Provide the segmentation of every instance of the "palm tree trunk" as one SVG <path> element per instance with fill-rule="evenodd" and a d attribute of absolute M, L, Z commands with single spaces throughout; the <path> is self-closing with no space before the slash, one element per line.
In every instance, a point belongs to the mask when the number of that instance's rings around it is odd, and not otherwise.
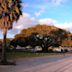
<path fill-rule="evenodd" d="M 1 62 L 3 63 L 7 62 L 6 51 L 6 38 L 7 32 L 7 28 L 4 28 L 3 32 L 4 32 L 3 44 L 2 53 L 2 58 Z"/>

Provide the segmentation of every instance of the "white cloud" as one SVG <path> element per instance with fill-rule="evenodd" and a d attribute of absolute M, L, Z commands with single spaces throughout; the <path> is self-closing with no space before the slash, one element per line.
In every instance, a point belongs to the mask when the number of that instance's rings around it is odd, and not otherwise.
<path fill-rule="evenodd" d="M 72 23 L 66 23 L 66 22 L 62 24 L 55 24 L 55 26 L 62 28 L 68 28 L 72 27 Z"/>
<path fill-rule="evenodd" d="M 52 3 L 56 5 L 60 5 L 67 2 L 67 0 L 52 0 Z"/>
<path fill-rule="evenodd" d="M 56 23 L 56 20 L 48 18 L 44 18 L 46 19 L 40 19 L 39 22 L 41 24 L 53 25 Z"/>
<path fill-rule="evenodd" d="M 0 34 L 4 33 L 2 32 L 4 31 L 0 29 Z"/>
<path fill-rule="evenodd" d="M 22 29 L 32 27 L 38 24 L 44 25 L 42 24 L 44 24 L 58 27 L 63 29 L 63 28 L 68 30 L 72 32 L 71 29 L 72 31 L 72 22 L 68 23 L 70 22 L 61 23 L 61 25 L 57 20 L 49 18 L 45 18 L 43 19 L 37 20 L 33 17 L 32 17 L 28 14 L 27 13 L 23 13 L 23 14 L 20 18 L 17 23 L 14 23 L 13 28 L 13 32 L 12 30 L 11 34 L 14 35 L 20 32 Z M 10 33 L 10 32 L 9 31 L 9 33 Z"/>
<path fill-rule="evenodd" d="M 48 2 L 52 4 L 57 6 L 68 2 L 68 0 L 46 0 L 46 2 Z"/>
<path fill-rule="evenodd" d="M 7 37 L 10 38 L 11 37 L 12 38 L 16 35 L 14 34 L 18 34 L 22 29 L 34 26 L 38 24 L 38 20 L 37 20 L 33 17 L 32 17 L 27 13 L 23 13 L 22 17 L 21 15 L 18 21 L 16 22 L 14 22 L 13 27 L 13 29 L 8 31 L 7 33 Z M 4 31 L 0 30 L 0 38 L 3 38 L 3 32 Z"/>
<path fill-rule="evenodd" d="M 72 22 L 68 22 L 60 23 L 56 20 L 50 18 L 46 18 L 44 19 L 40 19 L 39 22 L 41 25 L 44 24 L 48 25 L 55 26 L 59 28 L 65 29 L 71 32 L 72 32 Z"/>
<path fill-rule="evenodd" d="M 43 13 L 45 12 L 45 8 L 42 6 L 39 11 L 35 12 L 35 16 L 39 16 Z"/>
<path fill-rule="evenodd" d="M 24 8 L 29 6 L 29 4 L 27 3 L 22 3 L 22 7 L 24 7 Z"/>
<path fill-rule="evenodd" d="M 22 17 L 21 15 L 17 23 L 15 22 L 13 25 L 13 29 L 8 31 L 7 37 L 10 38 L 11 36 L 11 38 L 15 36 L 15 34 L 19 33 L 22 29 L 35 26 L 35 25 L 39 24 L 43 25 L 44 24 L 49 25 L 53 26 L 52 25 L 63 29 L 63 28 L 68 30 L 72 32 L 72 22 L 68 22 L 60 23 L 56 20 L 55 19 L 47 18 L 42 19 L 38 20 L 34 17 L 32 17 L 27 13 L 23 13 Z M 3 32 L 4 31 L 0 30 L 0 38 L 3 38 Z"/>
<path fill-rule="evenodd" d="M 34 26 L 37 24 L 37 20 L 33 17 L 30 17 L 30 15 L 26 13 L 23 13 L 22 17 L 21 15 L 20 18 L 17 23 L 14 23 L 14 27 L 13 25 L 14 29 L 18 29 L 22 30 L 22 29 Z"/>
<path fill-rule="evenodd" d="M 57 27 L 68 30 L 72 32 L 72 22 L 67 22 L 63 23 L 59 24 L 60 23 L 55 24 L 53 24 Z"/>
<path fill-rule="evenodd" d="M 23 13 L 21 17 L 20 15 L 20 19 L 23 15 L 24 18 L 29 17 L 31 16 L 27 13 Z"/>

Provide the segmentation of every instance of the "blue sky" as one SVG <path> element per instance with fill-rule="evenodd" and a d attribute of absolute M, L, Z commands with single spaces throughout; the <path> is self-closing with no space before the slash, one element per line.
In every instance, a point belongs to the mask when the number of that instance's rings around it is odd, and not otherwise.
<path fill-rule="evenodd" d="M 9 31 L 8 32 L 7 38 L 8 36 L 8 38 L 12 38 L 16 35 L 15 34 L 19 33 L 22 29 L 34 26 L 38 24 L 42 24 L 51 25 L 57 26 L 57 27 L 66 29 L 72 32 L 72 0 L 22 0 L 22 11 L 23 15 L 21 16 L 20 17 L 20 18 L 17 23 L 15 22 L 14 21 L 13 28 L 13 29 Z M 1 36 L 0 37 L 1 38 L 3 38 L 2 31 L 0 31 Z"/>
<path fill-rule="evenodd" d="M 71 16 L 72 18 L 72 8 L 71 10 L 72 6 L 72 0 L 23 0 L 23 2 L 28 6 L 23 8 L 23 12 L 29 13 L 32 17 L 33 16 L 38 19 L 46 18 L 50 18 L 58 20 L 60 23 L 67 21 L 67 22 L 71 22 L 72 20 Z M 35 16 L 35 12 L 39 12 L 41 10 L 44 12 L 40 12 L 42 13 L 38 16 Z"/>

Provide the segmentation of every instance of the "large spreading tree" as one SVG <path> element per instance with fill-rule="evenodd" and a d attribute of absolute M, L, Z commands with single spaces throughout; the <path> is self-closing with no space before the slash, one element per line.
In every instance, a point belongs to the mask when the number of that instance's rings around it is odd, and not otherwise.
<path fill-rule="evenodd" d="M 3 29 L 3 35 L 4 33 L 3 37 L 4 35 L 3 42 L 2 55 L 1 63 L 2 62 L 4 65 L 7 61 L 6 52 L 6 40 L 7 30 L 12 29 L 12 25 L 14 21 L 17 21 L 22 13 L 21 10 L 21 0 L 0 0 L 0 29 Z"/>

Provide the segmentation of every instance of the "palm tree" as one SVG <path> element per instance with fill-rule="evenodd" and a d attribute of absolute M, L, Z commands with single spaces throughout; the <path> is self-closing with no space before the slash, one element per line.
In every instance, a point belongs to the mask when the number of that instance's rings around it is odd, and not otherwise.
<path fill-rule="evenodd" d="M 3 29 L 4 36 L 3 41 L 2 56 L 2 60 L 1 61 L 4 65 L 7 61 L 6 52 L 6 40 L 7 30 L 12 29 L 12 25 L 14 21 L 17 21 L 22 13 L 21 8 L 21 0 L 0 0 L 0 29 Z"/>

